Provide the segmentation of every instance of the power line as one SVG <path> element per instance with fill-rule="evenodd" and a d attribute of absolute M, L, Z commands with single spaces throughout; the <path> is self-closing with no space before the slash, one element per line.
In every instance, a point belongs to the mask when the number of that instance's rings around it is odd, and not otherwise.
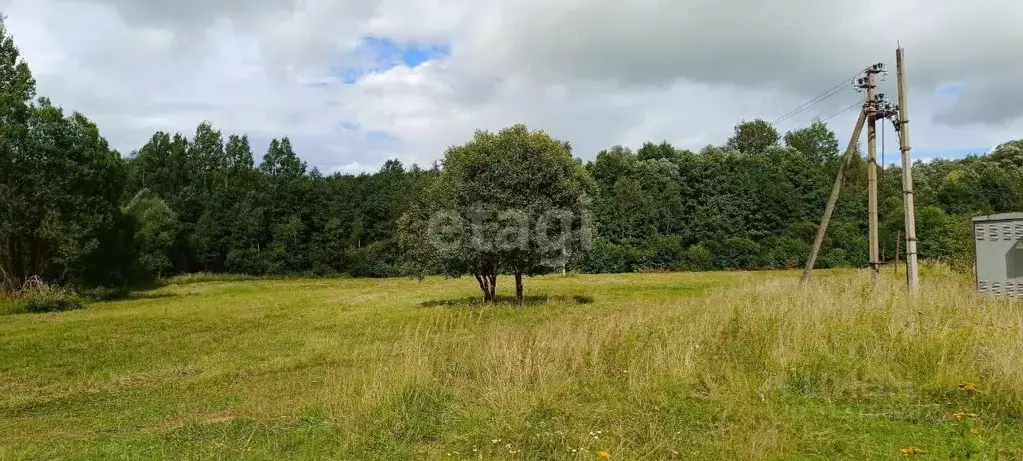
<path fill-rule="evenodd" d="M 790 119 L 815 105 L 836 95 L 841 92 L 842 88 L 838 87 L 830 90 L 806 102 L 784 115 L 776 119 L 772 123 L 772 125 L 776 125 Z"/>
<path fill-rule="evenodd" d="M 839 93 L 845 85 L 847 85 L 850 80 L 859 75 L 863 71 L 858 71 L 839 83 L 820 94 L 801 104 L 794 109 L 782 116 L 774 120 L 771 124 L 775 125 L 789 119 L 811 107 Z"/>
<path fill-rule="evenodd" d="M 837 112 L 826 118 L 821 120 L 822 123 L 825 123 L 836 117 L 857 107 L 860 107 L 864 104 L 858 100 L 847 107 Z"/>

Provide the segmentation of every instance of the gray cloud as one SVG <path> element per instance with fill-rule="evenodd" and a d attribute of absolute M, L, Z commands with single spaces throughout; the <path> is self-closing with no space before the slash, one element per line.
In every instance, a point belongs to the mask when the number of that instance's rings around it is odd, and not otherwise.
<path fill-rule="evenodd" d="M 912 86 L 928 89 L 952 81 L 978 86 L 987 84 L 991 71 L 1023 79 L 1019 50 L 1023 45 L 1023 33 L 1016 23 L 1023 14 L 1023 3 L 994 0 L 967 2 L 944 0 L 921 5 L 904 2 L 877 1 L 857 4 L 799 0 L 764 2 L 747 0 L 632 2 L 626 7 L 616 0 L 575 1 L 554 0 L 544 3 L 490 11 L 506 19 L 485 23 L 487 39 L 465 44 L 472 61 L 480 63 L 496 74 L 519 73 L 550 81 L 592 79 L 613 81 L 625 85 L 645 86 L 682 79 L 713 84 L 729 84 L 760 88 L 779 88 L 805 97 L 876 61 L 886 62 L 894 72 L 894 49 L 899 40 L 906 46 Z M 999 93 L 1023 94 L 1023 87 L 1000 85 Z M 1020 115 L 1021 107 L 1006 117 Z"/>
<path fill-rule="evenodd" d="M 60 0 L 65 3 L 93 3 L 107 6 L 117 11 L 126 22 L 138 25 L 153 25 L 191 29 L 213 23 L 224 18 L 229 18 L 236 21 L 267 15 L 286 15 L 298 5 L 294 0 L 178 0 L 171 1 L 154 0 Z"/>
<path fill-rule="evenodd" d="M 573 142 L 577 155 L 588 157 L 611 145 L 666 139 L 688 148 L 724 141 L 736 121 L 758 117 L 773 119 L 867 65 L 882 59 L 894 70 L 894 46 L 901 39 L 909 57 L 915 148 L 930 151 L 986 146 L 1017 136 L 1023 125 L 1023 88 L 1013 84 L 1023 78 L 1023 31 L 1013 23 L 1023 16 L 1023 3 L 997 0 L 913 2 L 872 0 L 858 5 L 808 0 L 633 1 L 591 0 L 476 0 L 256 1 L 0 0 L 0 8 L 10 13 L 9 25 L 40 82 L 40 93 L 94 118 L 113 145 L 126 152 L 139 147 L 155 129 L 191 133 L 198 122 L 207 119 L 226 132 L 248 132 L 256 141 L 289 134 L 306 160 L 324 170 L 378 166 L 387 156 L 429 165 L 449 145 L 467 139 L 475 128 L 495 129 L 521 121 Z M 352 86 L 337 81 L 336 69 L 368 67 L 372 59 L 356 46 L 364 36 L 451 44 L 452 56 L 411 69 L 402 66 L 373 72 Z M 849 89 L 780 126 L 784 131 L 832 114 L 862 96 Z M 966 91 L 950 100 L 935 93 L 940 84 L 961 83 Z M 841 137 L 851 123 L 851 113 L 832 121 Z M 895 93 L 892 77 L 884 90 Z M 359 126 L 358 134 L 340 126 Z"/>
<path fill-rule="evenodd" d="M 1023 79 L 1023 72 L 995 72 L 989 78 L 970 80 L 963 91 L 957 95 L 951 104 L 934 113 L 934 122 L 952 126 L 977 125 L 1002 125 L 1017 119 L 1023 116 L 1023 91 L 1020 84 Z"/>

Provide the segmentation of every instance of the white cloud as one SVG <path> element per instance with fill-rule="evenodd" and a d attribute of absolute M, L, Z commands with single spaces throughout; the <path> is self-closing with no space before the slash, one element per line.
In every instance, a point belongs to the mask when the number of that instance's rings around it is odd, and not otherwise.
<path fill-rule="evenodd" d="M 991 0 L 969 2 L 908 0 L 844 4 L 806 0 L 724 1 L 500 0 L 238 0 L 169 2 L 154 0 L 0 0 L 0 9 L 39 82 L 40 93 L 95 120 L 112 145 L 125 152 L 139 148 L 155 130 L 190 132 L 206 119 L 225 132 L 249 133 L 259 151 L 272 136 L 291 136 L 300 155 L 324 172 L 377 168 L 388 156 L 429 166 L 449 145 L 467 140 L 476 128 L 497 129 L 520 121 L 572 142 L 576 155 L 589 158 L 604 147 L 665 139 L 690 149 L 724 141 L 737 121 L 759 117 L 772 120 L 866 65 L 883 59 L 893 71 L 896 39 L 907 47 L 913 146 L 917 152 L 941 152 L 992 145 L 1016 137 L 1023 127 L 1022 60 L 1023 30 L 1013 24 L 1023 13 L 1023 3 Z M 375 63 L 359 45 L 366 36 L 449 45 L 452 54 L 413 68 L 401 66 L 365 72 L 355 84 L 344 83 L 343 69 L 372 69 Z M 862 96 L 850 89 L 781 125 L 782 130 L 798 127 L 815 116 L 826 117 Z M 852 113 L 831 120 L 841 138 L 853 123 Z M 940 95 L 938 89 L 952 82 L 963 87 L 959 95 Z M 885 90 L 894 95 L 893 74 Z"/>

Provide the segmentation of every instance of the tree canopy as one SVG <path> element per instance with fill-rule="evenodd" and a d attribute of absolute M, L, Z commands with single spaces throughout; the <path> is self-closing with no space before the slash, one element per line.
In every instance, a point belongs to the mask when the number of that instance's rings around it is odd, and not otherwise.
<path fill-rule="evenodd" d="M 443 170 L 419 204 L 403 216 L 398 232 L 406 261 L 420 273 L 434 271 L 453 276 L 469 273 L 475 275 L 485 301 L 495 301 L 497 276 L 505 272 L 515 277 L 517 303 L 523 302 L 522 276 L 547 272 L 566 265 L 573 251 L 587 244 L 586 193 L 590 181 L 581 163 L 572 158 L 566 144 L 540 131 L 531 131 L 524 125 L 516 125 L 497 132 L 478 131 L 470 142 L 448 149 L 443 160 Z"/>

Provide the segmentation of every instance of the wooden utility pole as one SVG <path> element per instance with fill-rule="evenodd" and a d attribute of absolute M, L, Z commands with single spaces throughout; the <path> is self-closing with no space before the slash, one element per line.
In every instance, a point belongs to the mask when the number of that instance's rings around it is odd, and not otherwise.
<path fill-rule="evenodd" d="M 864 124 L 865 124 L 866 112 L 861 110 L 856 124 L 853 131 L 846 151 L 841 161 L 838 172 L 835 179 L 830 197 L 825 209 L 821 222 L 818 228 L 814 243 L 802 276 L 801 284 L 808 282 L 817 258 L 832 215 L 840 193 L 846 168 L 855 152 L 858 141 L 861 135 Z"/>
<path fill-rule="evenodd" d="M 882 67 L 875 65 L 866 70 L 866 82 L 859 86 L 865 90 L 866 96 L 866 103 L 864 107 L 868 132 L 868 222 L 869 244 L 869 262 L 872 278 L 872 287 L 876 289 L 879 282 L 879 263 L 878 220 L 878 204 L 877 187 L 878 175 L 877 168 L 876 123 L 877 119 L 876 92 L 876 74 L 882 72 Z"/>
<path fill-rule="evenodd" d="M 900 45 L 896 52 L 897 66 L 898 112 L 898 121 L 896 125 L 899 135 L 902 166 L 904 203 L 904 215 L 906 238 L 906 257 L 908 290 L 910 294 L 914 295 L 918 292 L 919 280 L 917 253 L 917 244 L 915 226 L 915 211 L 914 186 L 912 176 L 912 162 L 910 154 L 909 131 L 908 126 L 909 122 L 908 115 L 905 61 L 903 49 Z"/>

